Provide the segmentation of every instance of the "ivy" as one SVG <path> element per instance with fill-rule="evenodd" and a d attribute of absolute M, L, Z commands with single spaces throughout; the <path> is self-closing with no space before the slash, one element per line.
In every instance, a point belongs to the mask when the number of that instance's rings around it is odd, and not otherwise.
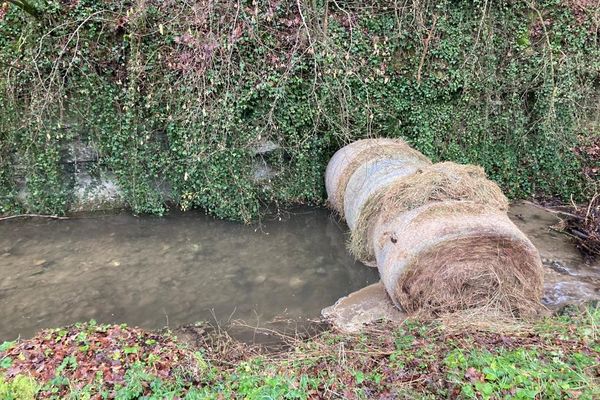
<path fill-rule="evenodd" d="M 34 2 L 39 16 L 34 19 L 13 5 L 0 13 L 0 213 L 27 211 L 61 213 L 70 208 L 76 183 L 64 160 L 69 143 L 80 142 L 98 150 L 98 160 L 90 169 L 115 176 L 128 205 L 137 213 L 163 214 L 172 204 L 184 209 L 197 207 L 223 218 L 251 221 L 269 204 L 322 203 L 324 195 L 323 174 L 328 158 L 342 145 L 356 139 L 375 136 L 402 137 L 432 159 L 478 164 L 513 197 L 550 196 L 565 198 L 585 196 L 588 185 L 581 174 L 582 163 L 573 150 L 583 138 L 597 134 L 599 59 L 597 9 L 585 2 L 430 1 L 397 8 L 386 2 L 277 2 L 225 1 L 183 3 L 169 0 L 65 1 Z M 274 172 L 257 179 L 256 166 L 267 163 Z M 256 147 L 273 142 L 275 151 L 257 155 Z"/>

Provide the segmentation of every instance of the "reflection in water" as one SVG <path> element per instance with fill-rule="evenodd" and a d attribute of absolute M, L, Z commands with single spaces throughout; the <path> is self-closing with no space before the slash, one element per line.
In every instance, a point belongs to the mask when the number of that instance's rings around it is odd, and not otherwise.
<path fill-rule="evenodd" d="M 148 328 L 173 327 L 202 320 L 225 321 L 231 318 L 245 320 L 250 324 L 268 321 L 279 315 L 288 318 L 317 317 L 323 307 L 330 305 L 340 297 L 378 280 L 377 271 L 355 262 L 346 250 L 344 229 L 325 210 L 301 209 L 292 213 L 282 221 L 265 221 L 260 228 L 216 220 L 196 212 L 176 213 L 163 218 L 146 217 L 140 218 L 125 214 L 59 221 L 37 220 L 4 222 L 0 226 L 0 341 L 33 335 L 37 330 L 93 319 L 103 322 L 122 322 Z"/>

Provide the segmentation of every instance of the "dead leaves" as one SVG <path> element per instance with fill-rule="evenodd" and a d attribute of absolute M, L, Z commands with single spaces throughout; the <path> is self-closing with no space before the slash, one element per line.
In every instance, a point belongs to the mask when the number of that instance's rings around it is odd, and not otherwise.
<path fill-rule="evenodd" d="M 62 329 L 43 331 L 33 338 L 22 342 L 0 354 L 0 359 L 12 359 L 11 365 L 4 373 L 9 378 L 24 375 L 30 376 L 38 382 L 43 384 L 59 376 L 67 379 L 70 384 L 79 387 L 101 381 L 106 388 L 110 389 L 125 382 L 125 373 L 136 363 L 142 363 L 148 372 L 163 379 L 168 380 L 175 377 L 174 370 L 188 364 L 193 371 L 195 362 L 191 352 L 182 349 L 171 337 L 124 326 L 98 326 L 94 324 L 83 324 Z"/>

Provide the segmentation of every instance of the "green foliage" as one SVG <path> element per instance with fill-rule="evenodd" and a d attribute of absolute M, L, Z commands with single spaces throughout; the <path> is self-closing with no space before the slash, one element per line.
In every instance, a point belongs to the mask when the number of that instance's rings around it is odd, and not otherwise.
<path fill-rule="evenodd" d="M 593 371 L 598 365 L 598 355 L 584 351 L 566 352 L 556 345 L 557 339 L 570 344 L 577 339 L 591 344 L 594 351 L 598 352 L 600 348 L 597 344 L 599 335 L 598 326 L 600 319 L 600 308 L 596 306 L 583 307 L 571 307 L 564 311 L 561 316 L 545 319 L 534 326 L 536 332 L 552 344 L 548 347 L 542 342 L 535 347 L 510 349 L 500 348 L 495 351 L 483 349 L 472 349 L 468 351 L 463 348 L 456 348 L 447 355 L 444 361 L 451 381 L 460 386 L 462 395 L 466 398 L 510 398 L 519 399 L 552 398 L 567 398 L 592 399 L 600 397 L 600 385 L 595 374 L 589 375 L 584 371 Z"/>
<path fill-rule="evenodd" d="M 299 376 L 291 378 L 278 374 L 275 368 L 271 366 L 265 370 L 264 362 L 260 359 L 256 359 L 249 363 L 244 362 L 240 364 L 236 371 L 231 377 L 230 388 L 228 388 L 232 396 L 234 393 L 239 398 L 262 399 L 308 399 L 307 388 L 308 383 L 305 376 Z"/>
<path fill-rule="evenodd" d="M 592 15 L 599 10 L 557 1 L 528 2 L 438 1 L 414 3 L 413 7 L 394 8 L 387 2 L 349 3 L 305 2 L 300 13 L 295 1 L 266 3 L 217 1 L 204 6 L 183 2 L 150 0 L 61 2 L 53 0 L 37 4 L 41 17 L 34 19 L 12 6 L 0 23 L 0 213 L 15 212 L 19 207 L 38 212 L 62 213 L 71 204 L 74 183 L 61 160 L 68 145 L 76 140 L 99 149 L 98 169 L 115 175 L 130 207 L 137 213 L 163 213 L 171 201 L 182 208 L 199 207 L 219 217 L 248 221 L 256 217 L 264 204 L 317 203 L 323 200 L 323 172 L 329 157 L 337 148 L 354 139 L 374 136 L 403 137 L 431 158 L 479 164 L 513 197 L 539 195 L 577 197 L 585 192 L 580 162 L 573 150 L 580 138 L 596 133 L 600 49 Z M 278 173 L 266 182 L 255 179 L 255 166 L 263 157 Z M 279 145 L 280 149 L 262 157 L 252 150 L 268 140 Z M 24 202 L 19 193 L 25 181 L 27 189 Z"/>
<path fill-rule="evenodd" d="M 479 398 L 483 399 L 498 398 L 533 399 L 541 397 L 548 398 L 565 398 L 570 396 L 582 399 L 593 399 L 600 395 L 600 386 L 592 384 L 590 377 L 580 373 L 596 365 L 596 361 L 593 357 L 580 353 L 566 355 L 559 351 L 549 354 L 547 358 L 534 349 L 528 350 L 523 349 L 509 350 L 502 349 L 495 354 L 488 351 L 474 350 L 465 354 L 464 350 L 458 349 L 449 354 L 445 361 L 450 371 L 450 377 L 457 383 L 461 385 L 463 395 L 467 398 Z"/>
<path fill-rule="evenodd" d="M 6 381 L 0 374 L 0 398 L 4 400 L 34 400 L 37 392 L 38 392 L 39 388 L 38 384 L 33 379 L 23 376 L 17 376 L 14 380 Z"/>
<path fill-rule="evenodd" d="M 65 399 L 114 398 L 119 399 L 301 399 L 330 397 L 365 399 L 385 397 L 403 399 L 471 398 L 554 399 L 574 398 L 595 400 L 600 394 L 598 376 L 600 307 L 589 306 L 566 311 L 562 316 L 550 317 L 532 324 L 523 332 L 494 332 L 481 329 L 449 332 L 437 323 L 424 323 L 412 319 L 400 325 L 376 324 L 357 334 L 342 335 L 334 331 L 326 331 L 306 341 L 294 338 L 291 346 L 274 354 L 256 355 L 255 351 L 242 352 L 245 347 L 218 336 L 202 342 L 206 346 L 195 351 L 169 334 L 149 334 L 137 329 L 90 323 L 45 332 L 28 341 L 3 344 L 0 351 L 39 348 L 32 344 L 41 342 L 49 355 L 65 349 L 64 341 L 75 340 L 70 344 L 81 345 L 99 338 L 112 343 L 104 350 L 96 346 L 96 350 L 74 346 L 67 352 L 53 374 L 49 372 L 50 359 L 40 360 L 12 380 L 1 377 L 16 366 L 0 367 L 0 399 L 31 399 L 37 394 L 42 398 Z M 115 379 L 115 373 L 102 368 L 102 361 L 114 356 L 118 351 L 120 379 Z M 149 345 L 162 347 L 160 353 L 168 362 L 169 373 L 159 367 Z M 51 376 L 47 382 L 36 382 L 25 375 L 30 371 Z M 14 354 L 16 361 L 31 358 Z M 133 363 L 124 362 L 127 356 Z"/>

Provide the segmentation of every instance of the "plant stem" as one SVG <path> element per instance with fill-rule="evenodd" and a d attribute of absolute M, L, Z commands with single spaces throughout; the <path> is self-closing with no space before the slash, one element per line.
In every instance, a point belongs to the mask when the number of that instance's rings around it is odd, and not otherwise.
<path fill-rule="evenodd" d="M 37 19 L 41 18 L 40 17 L 40 13 L 38 9 L 36 7 L 29 3 L 25 0 L 8 0 L 8 2 L 18 7 L 30 15 Z"/>

